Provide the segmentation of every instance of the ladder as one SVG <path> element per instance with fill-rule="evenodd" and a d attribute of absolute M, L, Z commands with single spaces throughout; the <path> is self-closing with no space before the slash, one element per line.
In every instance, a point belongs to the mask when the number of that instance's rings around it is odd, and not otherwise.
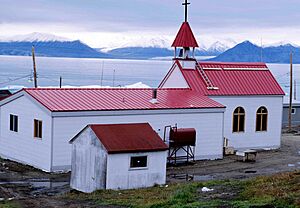
<path fill-rule="evenodd" d="M 219 88 L 214 86 L 209 78 L 198 62 L 196 62 L 196 70 L 197 70 L 204 81 L 206 85 L 208 90 L 218 90 Z"/>

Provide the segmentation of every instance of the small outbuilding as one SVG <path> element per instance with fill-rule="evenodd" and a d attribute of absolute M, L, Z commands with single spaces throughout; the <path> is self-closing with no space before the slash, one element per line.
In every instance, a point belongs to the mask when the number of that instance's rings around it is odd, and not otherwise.
<path fill-rule="evenodd" d="M 84 192 L 92 192 L 101 189 L 131 189 L 149 187 L 159 184 L 165 184 L 166 180 L 166 163 L 168 147 L 148 123 L 136 123 L 132 124 L 108 124 L 88 125 L 69 142 L 72 144 L 72 156 L 71 179 L 70 184 L 71 188 Z"/>

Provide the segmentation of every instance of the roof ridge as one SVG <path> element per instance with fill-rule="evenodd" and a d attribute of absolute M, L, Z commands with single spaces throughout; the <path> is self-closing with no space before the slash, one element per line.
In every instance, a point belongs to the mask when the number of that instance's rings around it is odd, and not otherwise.
<path fill-rule="evenodd" d="M 266 63 L 262 62 L 225 62 L 209 61 L 198 61 L 199 64 L 212 64 L 227 65 L 262 65 L 267 66 Z"/>
<path fill-rule="evenodd" d="M 144 123 L 125 123 L 111 124 L 88 124 L 88 126 L 116 126 L 125 125 L 123 126 L 128 125 L 138 125 L 136 124 L 141 125 L 143 124 L 146 125 L 150 124 L 147 122 L 142 122 Z"/>
<path fill-rule="evenodd" d="M 32 91 L 49 90 L 65 91 L 70 90 L 70 91 L 73 90 L 146 90 L 151 91 L 155 89 L 157 89 L 159 91 L 176 90 L 191 90 L 188 88 L 50 88 L 44 87 L 46 88 L 40 87 L 42 88 L 23 88 L 23 90 L 28 91 Z"/>

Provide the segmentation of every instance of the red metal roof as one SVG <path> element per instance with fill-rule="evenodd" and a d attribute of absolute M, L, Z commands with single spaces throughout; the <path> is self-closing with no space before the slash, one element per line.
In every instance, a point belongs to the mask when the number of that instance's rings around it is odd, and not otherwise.
<path fill-rule="evenodd" d="M 159 89 L 157 95 L 158 104 L 154 104 L 149 101 L 152 99 L 152 89 L 137 89 L 115 88 L 95 89 L 73 88 L 29 88 L 23 90 L 51 111 L 91 111 L 114 110 L 144 110 L 167 109 L 186 109 L 209 108 L 223 108 L 224 106 L 213 100 L 205 96 L 201 96 L 196 92 L 189 89 Z"/>
<path fill-rule="evenodd" d="M 216 95 L 220 96 L 221 95 L 283 95 L 285 94 L 270 71 L 265 64 L 261 63 L 220 63 L 212 62 L 214 63 L 202 62 L 204 63 L 199 63 L 214 86 L 220 88 L 217 90 L 208 90 L 206 85 L 201 76 L 197 70 L 189 70 L 180 68 L 185 78 L 191 87 L 191 89 L 201 93 L 201 95 L 210 95 L 208 96 Z"/>
<path fill-rule="evenodd" d="M 159 136 L 152 128 L 148 123 L 135 123 L 131 124 L 109 124 L 89 125 L 109 153 L 117 153 L 138 152 L 164 151 L 168 149 L 167 145 L 165 144 Z"/>
<path fill-rule="evenodd" d="M 239 62 L 241 63 L 235 62 L 198 62 L 202 68 L 207 69 L 219 69 L 217 68 L 224 69 L 264 69 L 268 70 L 267 64 L 259 62 L 258 63 L 252 62 Z"/>
<path fill-rule="evenodd" d="M 172 45 L 172 47 L 199 47 L 194 35 L 190 26 L 188 22 L 183 22 L 179 31 L 178 32 L 176 37 Z"/>

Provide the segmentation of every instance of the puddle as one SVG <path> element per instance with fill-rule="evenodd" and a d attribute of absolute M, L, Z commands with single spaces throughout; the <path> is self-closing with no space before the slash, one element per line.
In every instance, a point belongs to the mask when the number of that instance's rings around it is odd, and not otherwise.
<path fill-rule="evenodd" d="M 245 171 L 245 173 L 257 173 L 257 171 L 255 170 L 249 170 Z"/>
<path fill-rule="evenodd" d="M 197 181 L 206 181 L 214 179 L 213 178 L 213 176 L 209 175 L 194 175 L 194 180 Z"/>
<path fill-rule="evenodd" d="M 170 177 L 176 179 L 181 180 L 190 181 L 194 180 L 194 175 L 188 174 L 171 174 Z"/>
<path fill-rule="evenodd" d="M 60 182 L 52 181 L 48 179 L 31 179 L 33 180 L 21 181 L 0 181 L 0 185 L 22 185 L 27 184 L 33 187 L 34 188 L 46 188 L 50 189 L 64 186 L 69 184 L 69 182 Z"/>
<path fill-rule="evenodd" d="M 32 185 L 32 187 L 37 188 L 48 188 L 50 189 L 59 187 L 64 186 L 69 184 L 69 182 L 63 181 L 52 181 L 48 179 L 33 179 L 29 181 L 30 185 Z"/>
<path fill-rule="evenodd" d="M 184 174 L 172 174 L 168 177 L 180 180 L 191 181 L 205 181 L 212 180 L 213 178 L 213 176 L 209 175 L 200 175 Z"/>

